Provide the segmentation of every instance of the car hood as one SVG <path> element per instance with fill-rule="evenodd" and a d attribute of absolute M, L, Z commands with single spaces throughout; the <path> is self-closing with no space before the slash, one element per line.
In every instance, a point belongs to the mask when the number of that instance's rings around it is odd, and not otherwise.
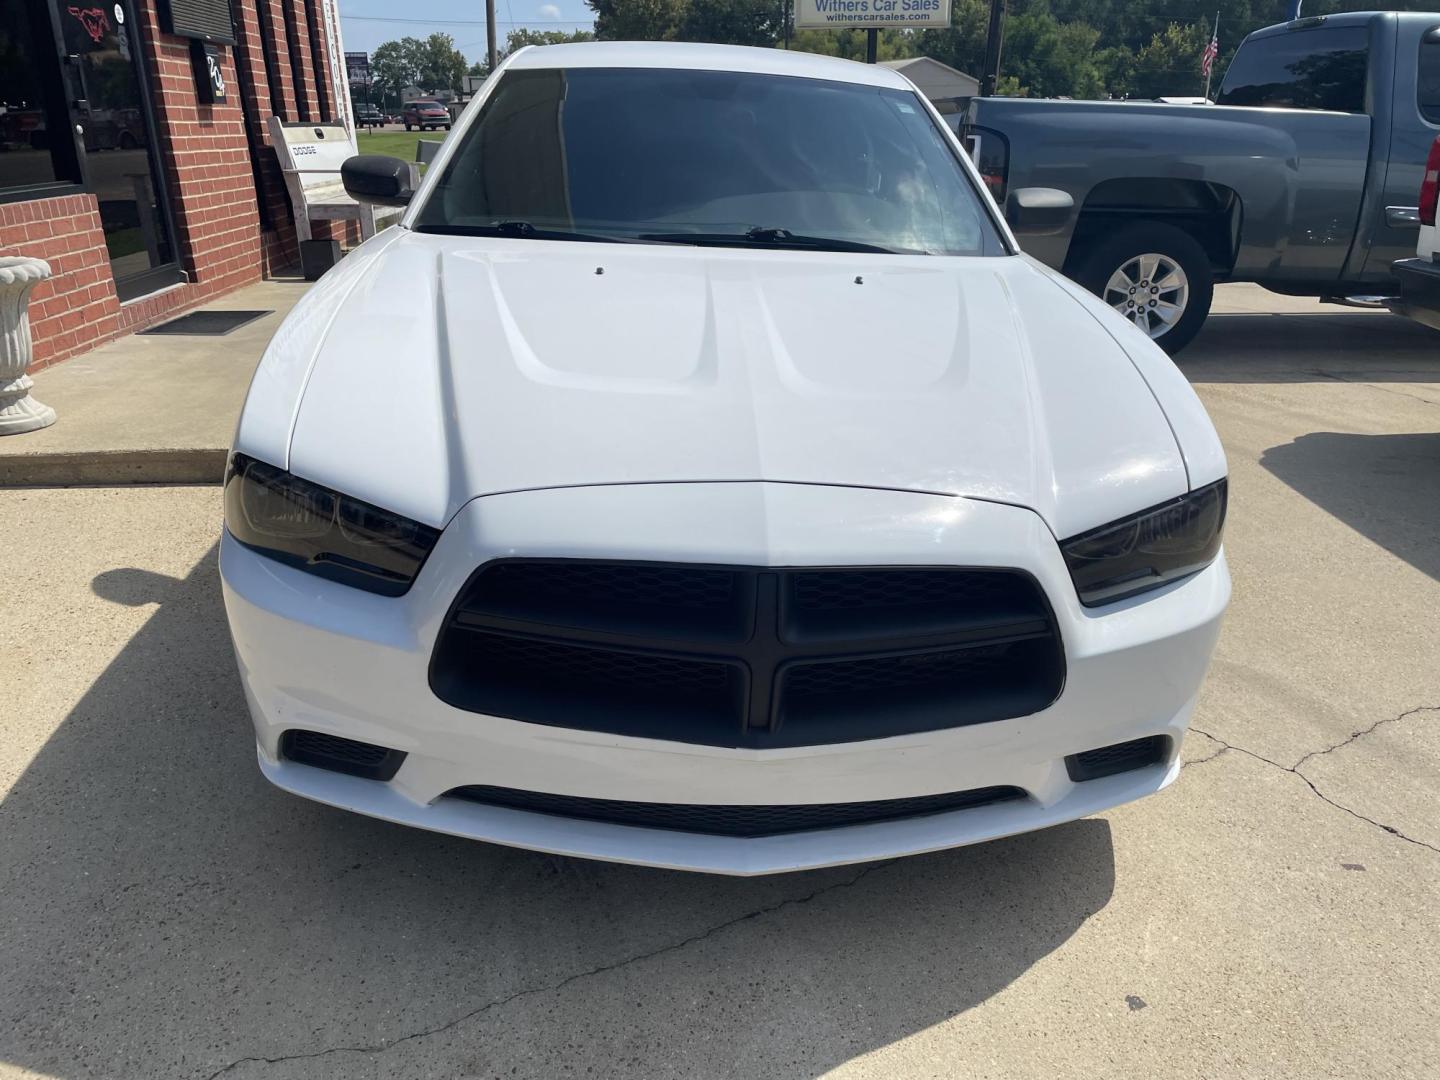
<path fill-rule="evenodd" d="M 466 500 L 495 493 L 569 486 L 715 481 L 757 481 L 870 487 L 970 497 L 1033 508 L 1063 537 L 1181 494 L 1188 488 L 1184 461 L 1161 408 L 1126 353 L 1086 308 L 1025 257 L 945 258 L 444 237 L 403 232 L 355 278 L 318 341 L 290 436 L 290 470 L 430 524 L 443 524 Z"/>

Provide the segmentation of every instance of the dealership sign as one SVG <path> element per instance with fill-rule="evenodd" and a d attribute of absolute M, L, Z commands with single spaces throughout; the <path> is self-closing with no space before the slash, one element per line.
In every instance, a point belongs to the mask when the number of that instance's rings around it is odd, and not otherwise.
<path fill-rule="evenodd" d="M 348 80 L 351 86 L 367 87 L 371 84 L 370 67 L 368 52 L 346 52 L 344 56 Z"/>
<path fill-rule="evenodd" d="M 800 29 L 831 29 L 899 27 L 946 27 L 950 26 L 951 0 L 795 0 L 795 26 Z"/>

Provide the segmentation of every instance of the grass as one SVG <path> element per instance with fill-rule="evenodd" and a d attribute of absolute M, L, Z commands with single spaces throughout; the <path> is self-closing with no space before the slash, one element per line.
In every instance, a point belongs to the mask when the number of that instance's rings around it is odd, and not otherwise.
<path fill-rule="evenodd" d="M 145 250 L 145 239 L 139 226 L 109 231 L 104 235 L 109 256 L 113 258 L 118 258 Z"/>
<path fill-rule="evenodd" d="M 376 132 L 365 131 L 357 132 L 357 143 L 359 152 L 363 154 L 385 154 L 400 158 L 406 161 L 414 161 L 416 157 L 417 143 L 421 139 L 440 141 L 449 134 L 443 130 L 424 132 L 418 130 L 407 132 L 401 128 L 397 130 L 388 130 Z"/>

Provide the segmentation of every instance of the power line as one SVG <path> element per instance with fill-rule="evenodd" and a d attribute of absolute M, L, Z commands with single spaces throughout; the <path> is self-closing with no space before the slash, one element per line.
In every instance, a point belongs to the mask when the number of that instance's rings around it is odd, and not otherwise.
<path fill-rule="evenodd" d="M 419 25 L 474 26 L 483 27 L 487 23 L 483 20 L 427 19 L 346 15 L 342 14 L 342 20 Z M 589 20 L 579 19 L 575 20 L 535 19 L 513 20 L 515 19 L 502 20 L 496 19 L 496 25 L 519 25 L 524 26 L 542 24 L 573 25 L 589 25 Z"/>

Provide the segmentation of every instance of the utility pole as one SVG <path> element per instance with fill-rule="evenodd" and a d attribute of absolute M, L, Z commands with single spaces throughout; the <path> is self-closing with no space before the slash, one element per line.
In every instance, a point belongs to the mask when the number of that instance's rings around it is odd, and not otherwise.
<path fill-rule="evenodd" d="M 488 74 L 493 73 L 498 63 L 497 51 L 495 20 L 496 11 L 495 6 L 495 0 L 486 0 L 487 54 Z"/>
<path fill-rule="evenodd" d="M 980 88 L 980 96 L 994 96 L 998 82 L 1003 31 L 1004 9 L 1004 0 L 991 0 L 990 16 L 986 44 L 986 50 Z"/>

